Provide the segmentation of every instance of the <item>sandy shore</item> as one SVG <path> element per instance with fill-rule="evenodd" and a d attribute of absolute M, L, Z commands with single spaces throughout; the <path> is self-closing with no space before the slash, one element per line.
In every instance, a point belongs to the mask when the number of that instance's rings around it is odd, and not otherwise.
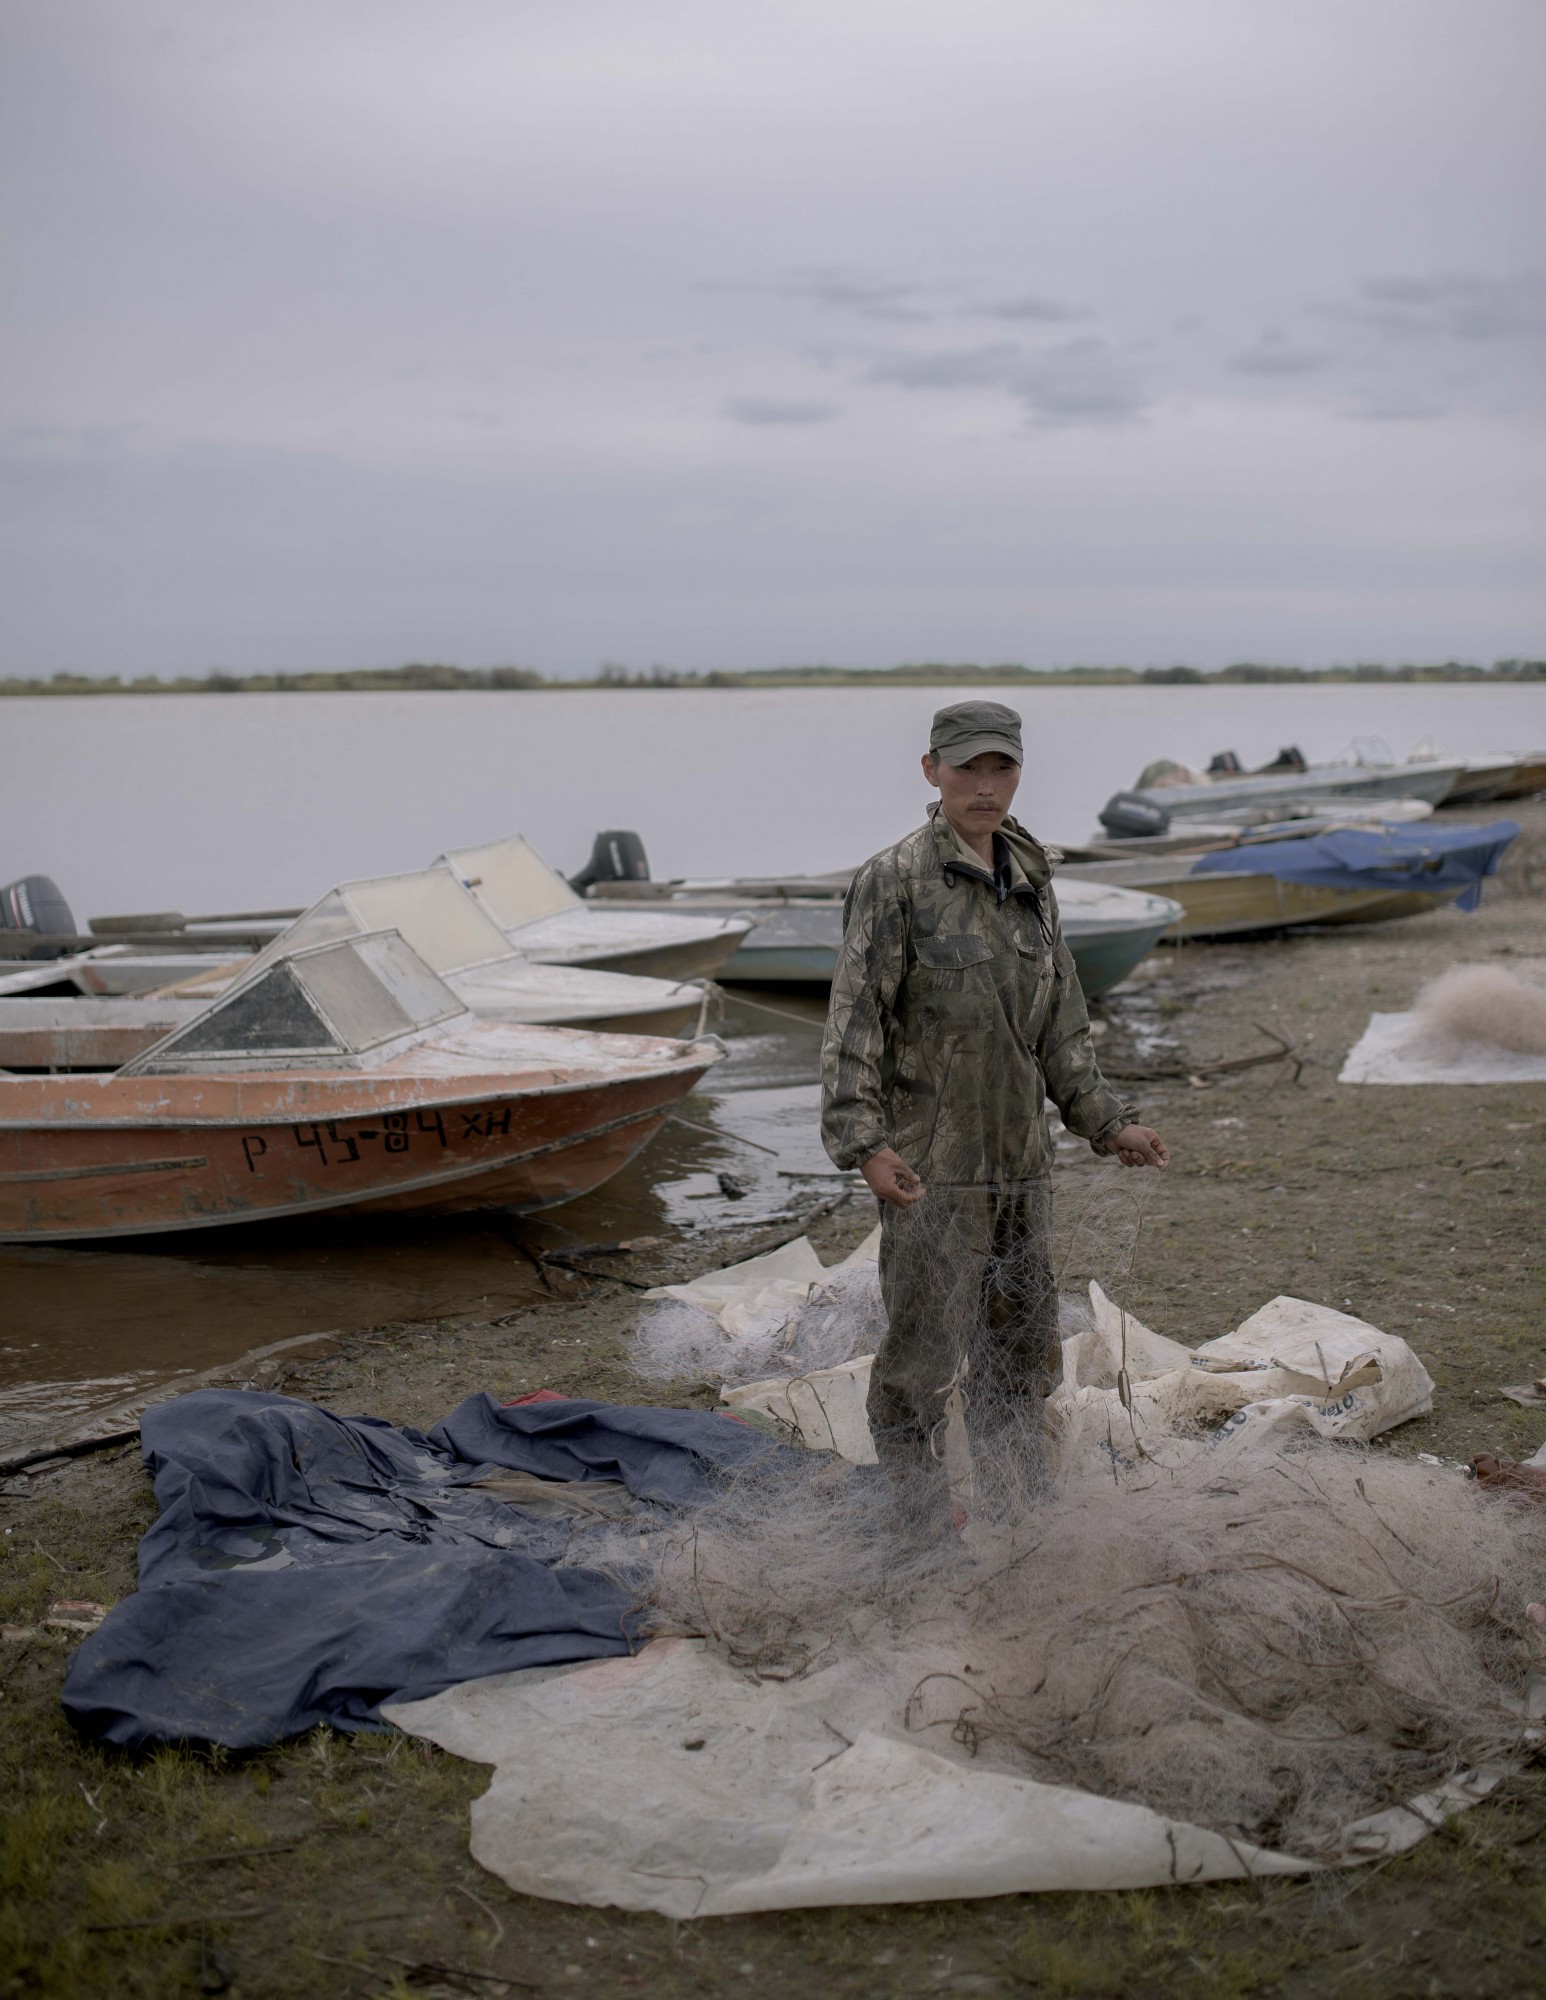
<path fill-rule="evenodd" d="M 53 1637 L 0 1647 L 1 1785 L 15 1812 L 5 1885 L 13 1913 L 0 1927 L 0 1994 L 94 1992 L 292 1994 L 484 1991 L 823 1993 L 1492 1994 L 1537 1981 L 1546 1943 L 1546 1780 L 1528 1774 L 1407 1859 L 1329 1890 L 1301 1887 L 993 1902 L 715 1922 L 694 1928 L 523 1901 L 466 1857 L 466 1809 L 485 1776 L 414 1743 L 321 1737 L 241 1761 L 172 1753 L 138 1766 L 79 1745 L 56 1707 L 69 1640 Z M 1170 1173 L 1147 1177 L 1136 1244 L 1132 1177 L 1071 1145 L 1062 1156 L 1059 1227 L 1071 1285 L 1096 1275 L 1151 1325 L 1190 1343 L 1224 1333 L 1277 1292 L 1328 1302 L 1406 1337 L 1436 1378 L 1435 1410 L 1378 1447 L 1462 1460 L 1483 1447 L 1521 1456 L 1546 1439 L 1546 1414 L 1509 1402 L 1502 1388 L 1546 1372 L 1540 1238 L 1546 1206 L 1546 1088 L 1343 1087 L 1336 1073 L 1373 1012 L 1405 1009 L 1425 979 L 1453 964 L 1546 962 L 1546 801 L 1513 810 L 1525 834 L 1479 913 L 1448 910 L 1393 925 L 1157 953 L 1102 1011 L 1101 1048 L 1114 1065 L 1181 1061 L 1200 1079 L 1127 1085 L 1175 1153 Z M 710 1385 L 641 1386 L 626 1360 L 639 1287 L 749 1255 L 793 1233 L 783 1224 L 716 1234 L 713 1248 L 668 1238 L 597 1260 L 611 1277 L 532 1272 L 527 1303 L 502 1314 L 345 1330 L 330 1351 L 280 1374 L 282 1387 L 341 1410 L 424 1424 L 478 1388 L 508 1397 L 542 1386 L 617 1400 L 710 1402 Z M 53 1596 L 117 1599 L 133 1587 L 133 1548 L 152 1513 L 147 1481 L 131 1448 L 12 1478 L 4 1490 L 3 1618 L 26 1625 Z M 863 1192 L 833 1182 L 809 1231 L 829 1260 L 859 1241 L 875 1217 Z M 1278 1063 L 1209 1078 L 1207 1064 L 1267 1048 L 1266 1027 L 1293 1047 L 1301 1067 Z M 234 1848 L 274 1851 L 227 1864 Z"/>

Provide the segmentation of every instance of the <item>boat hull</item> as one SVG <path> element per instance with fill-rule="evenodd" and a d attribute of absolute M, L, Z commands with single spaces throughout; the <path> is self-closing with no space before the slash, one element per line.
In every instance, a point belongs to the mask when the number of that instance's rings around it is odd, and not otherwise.
<path fill-rule="evenodd" d="M 491 1209 L 522 1214 L 567 1201 L 600 1185 L 636 1155 L 716 1057 L 708 1048 L 702 1055 L 619 1078 L 528 1086 L 494 1077 L 429 1084 L 421 1078 L 362 1075 L 306 1080 L 247 1077 L 20 1078 L 0 1081 L 0 1241 L 37 1243 L 102 1239 L 231 1226 L 300 1215 Z"/>
<path fill-rule="evenodd" d="M 1223 937 L 1327 923 L 1366 920 L 1364 913 L 1392 900 L 1388 888 L 1335 888 L 1282 882 L 1269 874 L 1227 873 L 1196 875 L 1166 868 L 1163 862 L 1084 864 L 1064 869 L 1063 874 L 1161 895 L 1180 905 L 1181 913 L 1162 933 L 1166 941 Z"/>
<path fill-rule="evenodd" d="M 733 954 L 739 940 L 727 941 L 717 937 L 615 949 L 582 950 L 578 956 L 549 956 L 538 951 L 530 953 L 535 962 L 566 965 L 597 970 L 673 980 L 707 979 L 715 977 Z"/>
<path fill-rule="evenodd" d="M 1084 936 L 1074 934 L 1065 926 L 1064 935 L 1074 959 L 1081 989 L 1087 999 L 1103 994 L 1123 981 L 1169 931 L 1167 923 L 1156 923 L 1119 932 L 1106 932 Z"/>
<path fill-rule="evenodd" d="M 842 940 L 842 903 L 834 900 L 784 904 L 761 912 L 753 905 L 757 924 L 719 975 L 725 985 L 831 985 Z M 1084 993 L 1090 998 L 1105 992 L 1125 978 L 1167 931 L 1168 916 L 1160 911 L 1140 922 L 1086 922 L 1064 909 L 1063 928 Z"/>
<path fill-rule="evenodd" d="M 1546 789 L 1546 752 L 1519 760 L 1493 796 L 1500 801 L 1532 796 Z"/>
<path fill-rule="evenodd" d="M 1259 807 L 1270 818 L 1296 807 L 1344 800 L 1417 799 L 1436 806 L 1448 798 L 1462 768 L 1458 764 L 1418 763 L 1385 767 L 1329 766 L 1303 773 L 1256 775 L 1195 785 L 1159 786 L 1134 791 L 1132 796 L 1167 810 L 1173 820 L 1196 816 L 1207 817 Z"/>
<path fill-rule="evenodd" d="M 1462 892 L 1459 888 L 1435 892 L 1393 892 L 1380 895 L 1374 903 L 1350 914 L 1334 913 L 1323 920 L 1331 924 L 1350 923 L 1382 923 L 1419 915 L 1452 904 Z"/>

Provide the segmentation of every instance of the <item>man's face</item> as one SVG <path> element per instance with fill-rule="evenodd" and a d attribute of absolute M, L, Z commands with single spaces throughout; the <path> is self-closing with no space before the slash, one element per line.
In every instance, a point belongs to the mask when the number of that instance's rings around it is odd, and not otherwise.
<path fill-rule="evenodd" d="M 925 777 L 941 794 L 944 810 L 952 825 L 967 834 L 982 838 L 996 831 L 1008 813 L 1021 777 L 1021 767 L 1011 758 L 1001 753 L 985 752 L 958 767 L 930 753 L 921 760 Z"/>

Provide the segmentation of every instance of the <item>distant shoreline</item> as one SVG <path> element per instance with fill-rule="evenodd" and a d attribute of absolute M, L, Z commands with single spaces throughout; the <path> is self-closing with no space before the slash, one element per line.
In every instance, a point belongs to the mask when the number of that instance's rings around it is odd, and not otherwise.
<path fill-rule="evenodd" d="M 1546 660 L 1514 659 L 1483 665 L 1453 662 L 1425 665 L 1365 665 L 1307 668 L 1242 663 L 1211 671 L 1188 667 L 1031 669 L 1016 666 L 912 665 L 872 670 L 813 667 L 692 673 L 660 668 L 638 673 L 607 667 L 597 676 L 577 679 L 553 678 L 522 668 L 467 669 L 444 665 L 412 664 L 393 669 L 237 675 L 221 672 L 170 679 L 147 675 L 132 679 L 56 674 L 47 679 L 0 678 L 0 696 L 37 697 L 164 694 L 615 691 L 619 689 L 756 689 L 794 687 L 1003 686 L 1085 686 L 1502 683 L 1546 681 Z"/>

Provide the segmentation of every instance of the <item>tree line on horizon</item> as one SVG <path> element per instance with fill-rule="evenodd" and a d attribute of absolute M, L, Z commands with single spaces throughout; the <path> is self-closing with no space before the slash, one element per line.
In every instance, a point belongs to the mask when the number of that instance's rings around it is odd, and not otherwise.
<path fill-rule="evenodd" d="M 1184 665 L 1145 668 L 1077 666 L 1065 669 L 1038 669 L 1012 664 L 989 665 L 914 663 L 873 670 L 818 666 L 740 670 L 680 671 L 659 665 L 640 672 L 607 663 L 593 676 L 566 679 L 515 666 L 474 669 L 445 664 L 411 663 L 396 668 L 235 674 L 214 669 L 205 675 L 120 677 L 57 673 L 47 678 L 16 676 L 0 679 L 0 696 L 188 693 L 466 691 L 532 691 L 661 688 L 760 688 L 784 686 L 967 685 L 1146 685 L 1518 681 L 1546 680 L 1546 660 L 1505 659 L 1486 664 L 1459 662 L 1390 665 L 1366 663 L 1315 668 L 1240 662 L 1213 671 Z"/>

